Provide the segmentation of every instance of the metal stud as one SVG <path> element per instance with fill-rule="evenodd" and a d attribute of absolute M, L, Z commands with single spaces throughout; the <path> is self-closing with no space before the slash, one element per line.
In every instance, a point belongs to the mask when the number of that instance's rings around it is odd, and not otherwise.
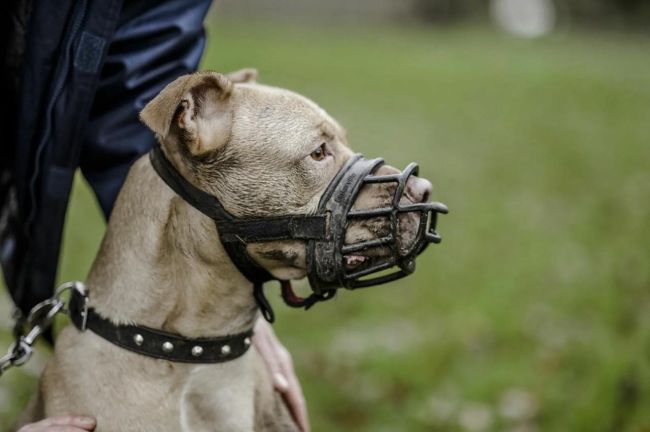
<path fill-rule="evenodd" d="M 244 344 L 247 348 L 248 347 L 251 345 L 251 341 L 250 337 L 246 337 L 244 340 Z"/>
<path fill-rule="evenodd" d="M 192 348 L 191 353 L 194 357 L 198 357 L 202 355 L 204 350 L 202 350 L 204 349 L 200 346 L 197 345 Z"/>
<path fill-rule="evenodd" d="M 221 348 L 221 354 L 225 356 L 226 355 L 230 354 L 231 350 L 230 346 L 228 345 L 223 345 Z"/>
<path fill-rule="evenodd" d="M 169 353 L 173 351 L 174 347 L 174 346 L 171 342 L 167 341 L 162 344 L 162 349 L 165 353 Z"/>
<path fill-rule="evenodd" d="M 143 344 L 144 340 L 143 336 L 140 334 L 135 334 L 133 337 L 133 339 L 134 343 L 138 346 L 140 346 Z"/>

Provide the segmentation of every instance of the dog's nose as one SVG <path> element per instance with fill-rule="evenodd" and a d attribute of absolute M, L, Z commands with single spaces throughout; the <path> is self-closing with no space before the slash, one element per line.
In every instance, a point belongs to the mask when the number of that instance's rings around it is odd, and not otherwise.
<path fill-rule="evenodd" d="M 427 180 L 419 177 L 411 176 L 408 181 L 406 187 L 406 195 L 415 203 L 423 203 L 428 202 L 431 195 L 432 189 L 432 184 Z"/>

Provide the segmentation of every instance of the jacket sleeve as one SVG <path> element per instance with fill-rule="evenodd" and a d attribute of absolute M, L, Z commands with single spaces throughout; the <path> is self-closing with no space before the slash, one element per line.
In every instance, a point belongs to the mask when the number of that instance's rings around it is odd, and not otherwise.
<path fill-rule="evenodd" d="M 109 216 L 118 192 L 132 163 L 151 148 L 154 143 L 154 136 L 138 119 L 139 112 L 163 87 L 181 75 L 197 70 L 205 44 L 205 34 L 203 22 L 211 1 L 207 0 L 170 0 L 162 2 L 139 1 L 125 2 L 115 34 L 108 49 L 81 150 L 80 167 L 95 193 L 105 216 Z"/>
<path fill-rule="evenodd" d="M 0 223 L 0 260 L 6 285 L 15 303 L 24 312 L 51 295 L 57 272 L 64 221 L 75 170 L 80 167 L 94 190 L 104 214 L 108 216 L 131 163 L 153 145 L 154 138 L 138 120 L 138 113 L 148 100 L 174 79 L 197 68 L 205 43 L 203 21 L 210 4 L 210 0 L 170 0 L 160 1 L 138 0 L 58 0 L 54 2 L 34 2 L 25 39 L 25 50 L 20 74 L 16 121 L 13 126 L 15 136 L 11 143 L 5 143 L 15 154 L 12 165 L 16 213 L 12 224 Z"/>

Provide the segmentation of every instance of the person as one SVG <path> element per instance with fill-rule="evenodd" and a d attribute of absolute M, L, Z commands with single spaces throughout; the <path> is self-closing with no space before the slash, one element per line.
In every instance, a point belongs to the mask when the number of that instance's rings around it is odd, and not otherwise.
<path fill-rule="evenodd" d="M 5 282 L 15 304 L 25 314 L 37 303 L 51 296 L 57 270 L 64 219 L 75 172 L 79 168 L 96 196 L 104 216 L 108 218 L 119 190 L 132 163 L 153 146 L 155 138 L 138 119 L 138 113 L 165 85 L 182 75 L 197 70 L 206 41 L 203 25 L 211 0 L 105 0 L 97 3 L 87 0 L 60 0 L 56 2 L 38 2 L 31 0 L 8 0 L 2 3 L 2 73 L 0 80 L 3 92 L 0 126 L 5 138 L 0 148 L 0 261 Z M 282 393 L 298 425 L 304 430 L 309 430 L 304 398 L 287 351 L 279 342 L 270 326 L 263 319 L 255 327 L 254 343 L 273 377 L 275 388 Z M 90 418 L 65 417 L 48 419 L 25 427 L 23 431 L 56 431 L 68 427 L 79 430 L 92 430 L 95 421 Z"/>

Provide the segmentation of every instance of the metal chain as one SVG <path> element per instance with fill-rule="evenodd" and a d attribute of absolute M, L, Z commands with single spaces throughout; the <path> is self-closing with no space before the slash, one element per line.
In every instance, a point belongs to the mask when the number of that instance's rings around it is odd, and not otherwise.
<path fill-rule="evenodd" d="M 8 351 L 4 356 L 0 357 L 0 376 L 11 367 L 24 365 L 31 357 L 34 350 L 33 346 L 41 335 L 51 326 L 54 319 L 59 313 L 68 314 L 66 306 L 67 301 L 61 298 L 64 293 L 70 290 L 74 289 L 85 295 L 85 285 L 79 281 L 73 281 L 64 283 L 58 287 L 52 297 L 41 302 L 32 308 L 25 319 L 18 310 L 14 313 L 14 317 L 16 324 L 14 331 L 15 340 L 10 347 Z"/>

